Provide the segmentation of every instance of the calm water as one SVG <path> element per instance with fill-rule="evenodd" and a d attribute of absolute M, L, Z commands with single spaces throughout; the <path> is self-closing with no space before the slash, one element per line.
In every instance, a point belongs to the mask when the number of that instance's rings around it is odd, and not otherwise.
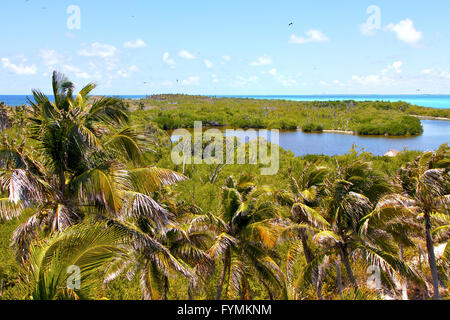
<path fill-rule="evenodd" d="M 422 123 L 424 128 L 424 132 L 423 136 L 413 137 L 392 138 L 388 137 L 369 137 L 330 133 L 314 134 L 306 134 L 300 131 L 280 132 L 280 144 L 282 148 L 292 151 L 298 156 L 302 156 L 308 154 L 317 154 L 334 155 L 343 154 L 349 151 L 352 147 L 352 145 L 356 145 L 360 148 L 377 155 L 384 155 L 387 151 L 395 149 L 400 151 L 404 149 L 425 151 L 426 150 L 436 150 L 441 144 L 450 143 L 450 121 L 438 121 L 424 120 Z M 450 108 L 450 95 L 385 95 L 381 96 L 371 95 L 363 96 L 351 95 L 341 95 L 337 96 L 234 96 L 232 97 L 263 99 L 279 99 L 301 101 L 310 101 L 349 100 L 362 101 L 366 100 L 403 101 L 422 106 L 440 108 Z M 22 95 L 0 95 L 0 100 L 11 106 L 20 105 L 26 103 L 26 96 Z M 119 96 L 120 97 L 130 99 L 137 99 L 145 97 L 137 95 Z M 244 134 L 238 131 L 237 136 Z"/>
<path fill-rule="evenodd" d="M 423 120 L 422 122 L 424 129 L 424 134 L 417 137 L 404 137 L 400 138 L 382 137 L 370 137 L 342 134 L 330 133 L 314 134 L 306 134 L 300 131 L 292 132 L 284 132 L 280 133 L 280 146 L 285 149 L 294 152 L 295 155 L 300 156 L 308 154 L 341 155 L 349 151 L 356 144 L 359 148 L 377 155 L 383 155 L 390 150 L 396 150 L 401 151 L 406 148 L 410 150 L 417 150 L 421 151 L 434 150 L 444 143 L 450 143 L 450 121 Z"/>
<path fill-rule="evenodd" d="M 422 151 L 435 150 L 441 145 L 445 143 L 450 143 L 450 121 L 423 120 L 424 134 L 417 137 L 406 137 L 396 138 L 380 136 L 360 136 L 344 134 L 328 133 L 304 133 L 301 131 L 281 131 L 279 137 L 279 144 L 283 149 L 292 151 L 297 156 L 303 156 L 308 154 L 339 155 L 344 154 L 351 150 L 353 145 L 357 145 L 359 150 L 363 149 L 375 155 L 381 156 L 390 150 L 396 150 L 401 151 L 405 149 Z M 236 130 L 232 136 L 237 136 L 242 142 L 246 136 L 244 130 Z M 173 141 L 177 141 L 181 136 L 172 136 Z M 270 141 L 270 136 L 262 136 Z"/>

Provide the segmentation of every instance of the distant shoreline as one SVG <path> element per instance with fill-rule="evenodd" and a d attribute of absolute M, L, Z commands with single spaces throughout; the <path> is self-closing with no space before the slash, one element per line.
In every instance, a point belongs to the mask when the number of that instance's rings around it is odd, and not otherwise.
<path fill-rule="evenodd" d="M 420 119 L 421 120 L 433 120 L 446 121 L 450 121 L 450 118 L 438 117 L 426 116 L 414 115 L 410 115 L 412 116 Z"/>

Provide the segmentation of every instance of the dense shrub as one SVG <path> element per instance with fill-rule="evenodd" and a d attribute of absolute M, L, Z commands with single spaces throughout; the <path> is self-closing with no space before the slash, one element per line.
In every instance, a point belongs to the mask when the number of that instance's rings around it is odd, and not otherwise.
<path fill-rule="evenodd" d="M 311 132 L 322 132 L 323 130 L 323 126 L 319 124 L 312 123 L 308 123 L 302 126 L 302 131 L 306 133 Z"/>

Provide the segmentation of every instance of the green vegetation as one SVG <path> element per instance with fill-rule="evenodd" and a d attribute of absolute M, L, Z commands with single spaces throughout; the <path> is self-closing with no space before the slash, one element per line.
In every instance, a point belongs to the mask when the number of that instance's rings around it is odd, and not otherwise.
<path fill-rule="evenodd" d="M 410 116 L 402 116 L 386 123 L 382 121 L 372 121 L 363 123 L 357 127 L 357 133 L 361 135 L 380 135 L 387 134 L 393 136 L 415 135 L 419 135 L 423 133 L 423 129 L 420 121 L 418 118 Z"/>
<path fill-rule="evenodd" d="M 34 102 L 29 106 L 0 113 L 3 125 L 0 147 L 0 299 L 276 299 L 377 300 L 387 296 L 399 299 L 406 294 L 412 299 L 449 298 L 450 236 L 450 149 L 447 144 L 432 152 L 403 151 L 396 157 L 379 157 L 353 149 L 344 155 L 332 157 L 313 155 L 297 158 L 290 152 L 280 149 L 280 171 L 274 176 L 260 176 L 261 165 L 215 164 L 176 165 L 172 162 L 170 137 L 160 129 L 173 120 L 173 129 L 182 123 L 188 127 L 195 120 L 208 120 L 211 125 L 233 124 L 225 121 L 238 120 L 239 101 L 245 101 L 241 119 L 265 126 L 267 120 L 281 125 L 282 117 L 258 117 L 260 107 L 252 100 L 216 100 L 212 98 L 162 96 L 139 102 L 140 108 L 129 113 L 123 101 L 112 98 L 89 98 L 94 86 L 90 84 L 75 95 L 72 82 L 55 72 L 53 82 L 56 99 L 53 104 L 40 91 L 33 91 Z M 336 122 L 324 116 L 334 110 L 342 116 L 345 111 L 336 106 L 349 104 L 337 102 L 335 108 L 317 107 L 304 124 L 313 131 Z M 380 267 L 381 289 L 373 288 L 368 281 L 367 268 Z M 301 111 L 303 107 L 292 102 L 273 102 L 279 109 L 267 109 L 260 112 L 276 113 L 296 108 Z M 385 111 L 385 116 L 396 115 L 401 122 L 408 122 L 407 134 L 415 123 L 401 111 Z M 201 98 L 215 104 L 217 114 L 196 104 Z M 80 288 L 73 284 L 73 265 L 80 270 Z M 361 125 L 365 116 L 354 113 L 351 126 Z M 192 111 L 186 105 L 178 108 L 173 99 L 191 101 Z M 221 114 L 229 101 L 237 103 Z M 148 101 L 162 105 L 148 109 Z M 244 117 L 252 112 L 253 120 Z"/>
<path fill-rule="evenodd" d="M 323 130 L 323 126 L 318 124 L 310 123 L 308 123 L 302 126 L 302 131 L 307 133 L 314 132 L 322 132 Z"/>
<path fill-rule="evenodd" d="M 133 121 L 140 123 L 150 120 L 156 123 L 162 129 L 193 128 L 195 121 L 202 121 L 205 126 L 228 126 L 238 128 L 265 128 L 294 130 L 301 127 L 304 132 L 315 132 L 324 130 L 336 130 L 353 131 L 363 135 L 419 135 L 423 133 L 423 129 L 419 120 L 411 115 L 450 118 L 450 111 L 446 109 L 423 108 L 403 102 L 383 102 L 379 101 L 357 102 L 353 101 L 303 102 L 276 100 L 265 100 L 178 95 L 157 95 L 136 101 L 132 100 L 127 101 L 133 108 Z"/>

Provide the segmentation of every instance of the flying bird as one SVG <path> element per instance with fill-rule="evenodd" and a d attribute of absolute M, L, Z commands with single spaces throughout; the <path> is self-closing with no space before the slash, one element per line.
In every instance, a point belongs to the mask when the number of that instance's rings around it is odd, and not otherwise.
<path fill-rule="evenodd" d="M 293 25 L 292 21 L 290 24 L 289 22 L 289 26 L 293 26 Z"/>

